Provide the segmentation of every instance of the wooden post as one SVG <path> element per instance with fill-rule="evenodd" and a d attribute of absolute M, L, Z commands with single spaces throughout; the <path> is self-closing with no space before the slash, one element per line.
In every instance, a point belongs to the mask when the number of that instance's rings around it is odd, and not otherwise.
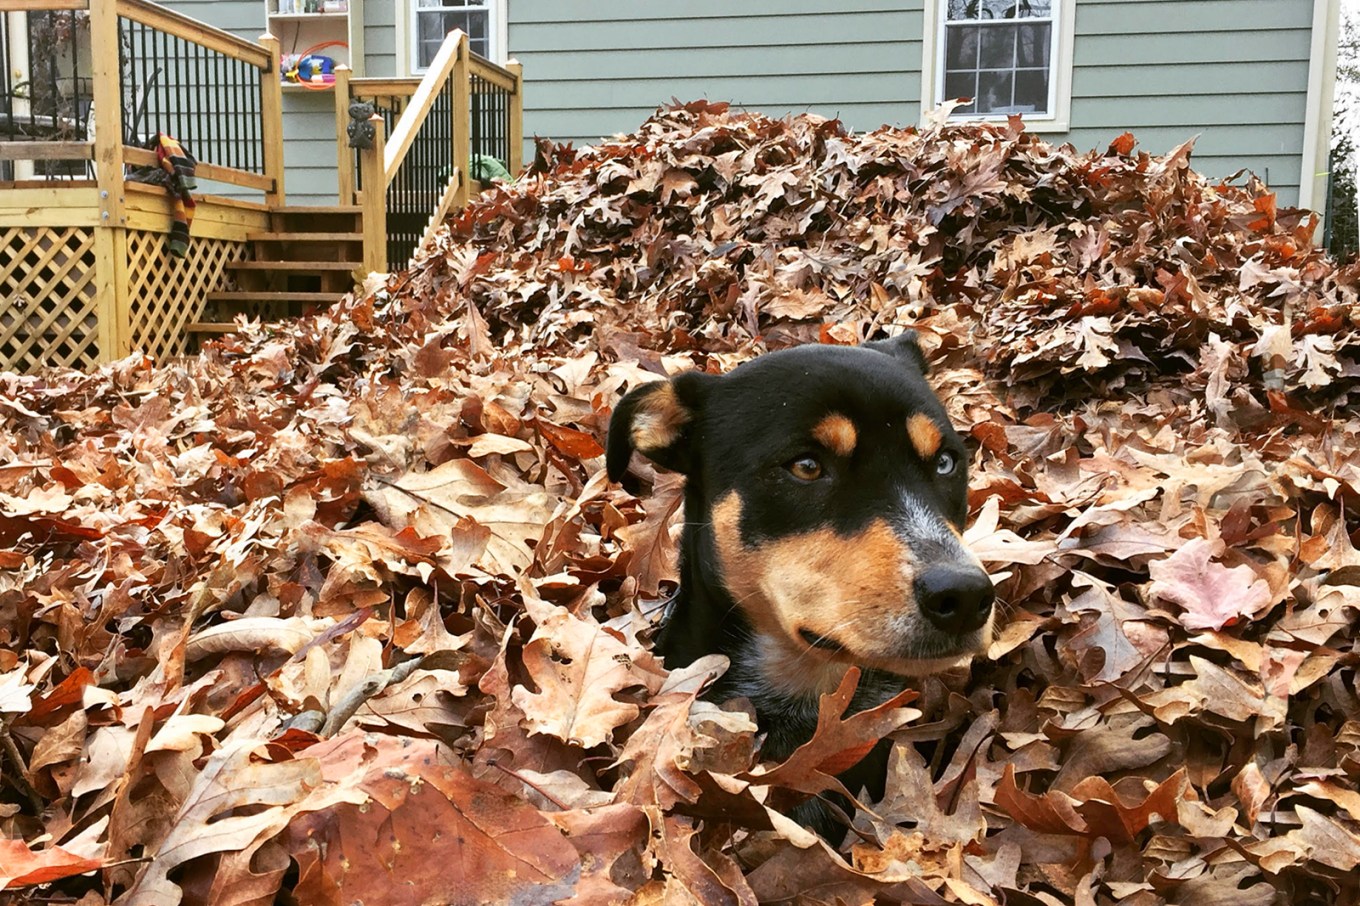
<path fill-rule="evenodd" d="M 94 230 L 96 303 L 100 360 L 107 361 L 127 355 L 130 351 L 130 297 L 127 276 L 122 99 L 117 7 L 114 3 L 90 3 L 90 36 L 93 115 L 95 132 L 94 161 L 99 208 L 98 220 Z"/>
<path fill-rule="evenodd" d="M 455 61 L 451 75 L 454 83 L 453 116 L 452 132 L 454 144 L 453 159 L 459 182 L 456 204 L 460 210 L 470 202 L 472 175 L 470 171 L 471 162 L 470 131 L 471 114 L 470 103 L 469 52 L 467 34 L 459 34 Z"/>
<path fill-rule="evenodd" d="M 269 54 L 271 63 L 268 69 L 261 71 L 261 103 L 263 155 L 265 175 L 273 180 L 273 191 L 266 191 L 265 202 L 272 210 L 281 207 L 285 204 L 281 59 L 279 40 L 270 33 L 259 37 L 259 43 Z"/>
<path fill-rule="evenodd" d="M 100 226 L 122 227 L 126 222 L 123 182 L 123 133 L 119 57 L 119 42 L 116 6 L 111 3 L 92 3 L 90 10 L 90 33 L 95 129 L 95 164 L 100 203 Z"/>
<path fill-rule="evenodd" d="M 523 68 L 521 63 L 512 58 L 507 63 L 505 67 L 514 77 L 515 83 L 510 105 L 509 140 L 509 160 L 506 165 L 513 179 L 518 177 L 523 164 Z"/>
<path fill-rule="evenodd" d="M 385 130 L 383 119 L 376 113 L 370 120 L 374 125 L 375 133 L 372 147 L 361 151 L 360 162 L 363 246 L 363 267 L 367 273 L 387 271 L 386 187 L 383 162 L 384 158 Z"/>
<path fill-rule="evenodd" d="M 338 167 L 338 204 L 343 205 L 354 204 L 354 151 L 348 144 L 347 126 L 350 120 L 348 110 L 351 102 L 350 87 L 351 68 L 343 63 L 335 67 L 334 97 Z"/>

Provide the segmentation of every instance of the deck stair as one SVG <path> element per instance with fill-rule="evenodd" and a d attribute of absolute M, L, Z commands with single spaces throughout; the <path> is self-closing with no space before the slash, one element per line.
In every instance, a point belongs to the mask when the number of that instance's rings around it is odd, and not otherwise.
<path fill-rule="evenodd" d="M 270 320 L 309 313 L 331 305 L 351 290 L 362 271 L 363 237 L 360 221 L 361 207 L 353 205 L 308 206 L 292 205 L 275 209 L 270 215 L 270 230 L 248 235 L 251 257 L 226 264 L 223 287 L 208 294 L 204 311 L 198 320 L 187 325 L 189 333 L 202 337 L 232 332 L 238 314 Z"/>

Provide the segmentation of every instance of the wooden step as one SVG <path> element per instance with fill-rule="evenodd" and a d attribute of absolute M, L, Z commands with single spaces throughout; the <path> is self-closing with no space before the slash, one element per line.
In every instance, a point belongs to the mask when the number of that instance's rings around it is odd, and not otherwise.
<path fill-rule="evenodd" d="M 247 240 L 257 242 L 362 242 L 364 234 L 352 232 L 261 232 L 247 234 Z"/>
<path fill-rule="evenodd" d="M 290 291 L 260 291 L 243 290 L 239 291 L 220 291 L 207 293 L 207 300 L 221 302 L 287 302 L 310 303 L 328 305 L 342 299 L 345 293 Z"/>
<path fill-rule="evenodd" d="M 226 269 L 234 271 L 248 270 L 253 271 L 291 271 L 304 272 L 337 271 L 349 272 L 362 268 L 362 261 L 269 261 L 243 260 L 230 262 L 225 265 Z"/>
<path fill-rule="evenodd" d="M 192 322 L 185 325 L 185 329 L 187 333 L 208 334 L 222 334 L 234 332 L 237 328 L 234 322 Z"/>
<path fill-rule="evenodd" d="M 362 207 L 357 205 L 286 205 L 279 208 L 273 209 L 271 213 L 283 215 L 296 214 L 357 214 L 362 211 Z"/>

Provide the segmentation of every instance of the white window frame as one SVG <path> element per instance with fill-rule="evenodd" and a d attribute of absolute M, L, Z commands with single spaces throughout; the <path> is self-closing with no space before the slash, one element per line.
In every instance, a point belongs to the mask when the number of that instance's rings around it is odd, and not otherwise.
<path fill-rule="evenodd" d="M 396 50 L 398 75 L 423 75 L 426 69 L 417 67 L 418 56 L 415 51 L 418 38 L 416 9 L 418 0 L 393 0 L 396 7 L 396 32 L 399 38 Z M 477 5 L 486 7 L 491 11 L 488 35 L 492 62 L 503 66 L 508 58 L 508 0 L 478 0 Z"/>
<path fill-rule="evenodd" d="M 1027 131 L 1047 133 L 1070 131 L 1071 89 L 1077 0 L 1052 0 L 1053 45 L 1050 51 L 1050 97 L 1049 112 L 1044 115 L 1022 115 Z M 924 25 L 921 91 L 922 125 L 927 113 L 940 105 L 943 100 L 945 69 L 945 37 L 948 0 L 924 0 Z M 1005 114 L 957 114 L 950 120 L 995 122 L 1008 120 Z"/>

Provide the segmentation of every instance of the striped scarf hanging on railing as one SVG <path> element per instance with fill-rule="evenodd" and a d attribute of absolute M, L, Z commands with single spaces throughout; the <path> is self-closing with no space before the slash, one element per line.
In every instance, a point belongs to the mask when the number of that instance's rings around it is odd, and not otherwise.
<path fill-rule="evenodd" d="M 187 254 L 190 230 L 196 204 L 190 192 L 196 188 L 195 171 L 196 162 L 192 155 L 184 149 L 176 139 L 163 133 L 158 133 L 155 150 L 159 164 L 169 177 L 167 186 L 173 205 L 173 220 L 170 233 L 169 250 L 172 257 L 183 257 Z"/>

